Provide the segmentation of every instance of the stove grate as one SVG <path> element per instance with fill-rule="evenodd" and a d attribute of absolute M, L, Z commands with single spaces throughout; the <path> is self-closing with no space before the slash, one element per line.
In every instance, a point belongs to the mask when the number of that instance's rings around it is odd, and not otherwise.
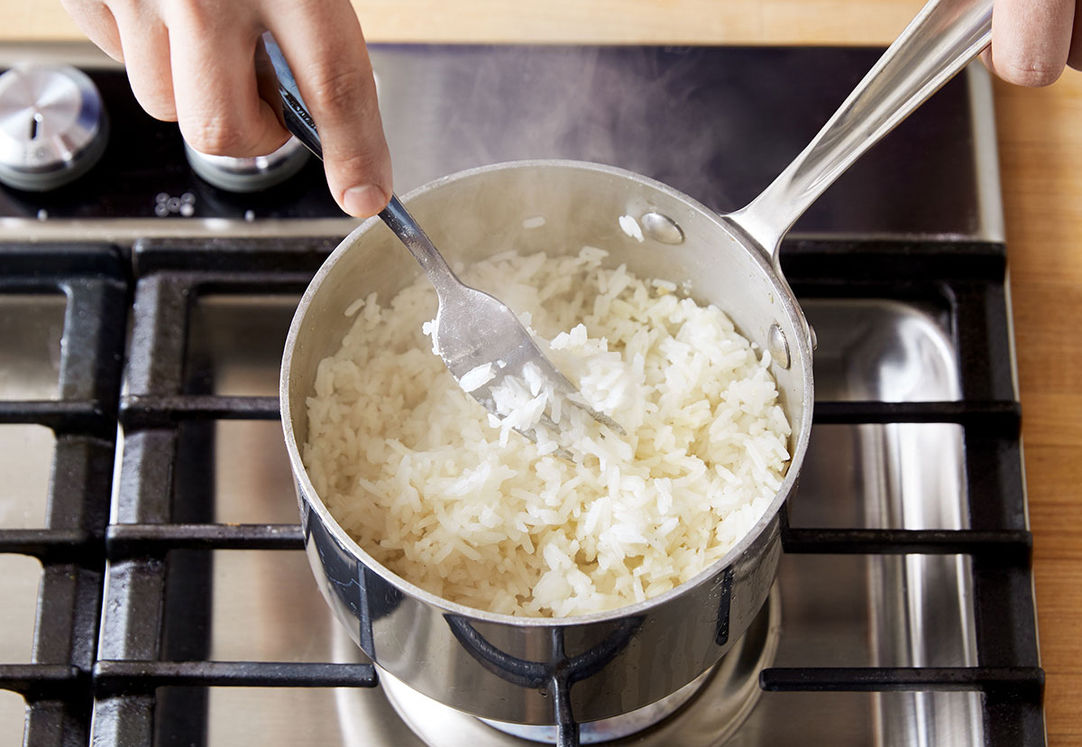
<path fill-rule="evenodd" d="M 105 545 L 109 571 L 101 650 L 95 669 L 94 737 L 111 744 L 187 743 L 205 741 L 206 696 L 199 688 L 229 686 L 264 687 L 375 686 L 376 676 L 373 666 L 294 662 L 208 662 L 211 570 L 208 549 L 299 549 L 304 546 L 298 525 L 214 525 L 211 488 L 201 484 L 193 492 L 203 498 L 183 505 L 174 500 L 180 480 L 190 479 L 178 465 L 179 430 L 183 423 L 203 426 L 219 419 L 278 419 L 275 398 L 217 397 L 203 393 L 189 380 L 187 344 L 191 309 L 200 295 L 209 293 L 298 294 L 334 245 L 322 239 L 309 242 L 200 242 L 201 251 L 137 244 L 133 252 L 135 282 L 133 326 L 127 361 L 127 391 L 121 400 L 118 417 L 125 434 L 116 501 L 116 523 L 108 528 Z"/>
<path fill-rule="evenodd" d="M 0 666 L 0 686 L 23 693 L 32 704 L 28 735 L 88 734 L 93 707 L 93 739 L 104 744 L 199 743 L 206 742 L 206 703 L 198 689 L 215 686 L 318 687 L 372 687 L 378 682 L 372 665 L 209 661 L 209 550 L 296 550 L 304 546 L 299 526 L 288 524 L 218 524 L 213 519 L 213 490 L 201 483 L 191 492 L 203 498 L 179 506 L 174 499 L 179 481 L 196 479 L 178 468 L 179 429 L 228 419 L 273 420 L 279 416 L 275 397 L 213 395 L 186 378 L 190 308 L 201 294 L 298 295 L 332 247 L 331 241 L 244 240 L 155 240 L 136 243 L 131 256 L 134 292 L 125 395 L 119 399 L 117 331 L 124 328 L 127 266 L 111 248 L 64 249 L 66 277 L 45 271 L 39 246 L 30 259 L 18 254 L 14 284 L 16 288 L 77 287 L 109 316 L 80 321 L 69 307 L 68 321 L 92 326 L 94 334 L 80 335 L 94 353 L 64 352 L 98 374 L 88 390 L 68 390 L 58 403 L 0 403 L 0 421 L 49 424 L 58 434 L 57 467 L 80 510 L 57 518 L 45 531 L 0 531 L 0 551 L 33 554 L 50 568 L 78 570 L 65 612 L 42 624 L 70 621 L 61 639 L 82 645 L 43 646 L 39 664 Z M 793 527 L 783 513 L 783 548 L 789 554 L 961 554 L 971 558 L 978 666 L 966 667 L 767 668 L 760 676 L 763 689 L 783 691 L 968 691 L 981 693 L 986 739 L 993 745 L 1037 744 L 1045 741 L 1041 704 L 1043 677 L 1038 658 L 1031 574 L 1031 537 L 1027 529 L 1019 436 L 1020 412 L 1013 381 L 1003 245 L 993 243 L 903 240 L 836 241 L 788 240 L 782 255 L 787 274 L 800 298 L 882 298 L 931 302 L 946 310 L 961 366 L 960 402 L 816 402 L 815 423 L 954 423 L 963 428 L 970 524 L 965 530 Z M 124 429 L 113 524 L 105 525 L 116 423 Z M 98 651 L 93 648 L 102 596 L 102 563 L 108 573 Z M 43 606 L 54 591 L 56 579 L 42 589 Z"/>
<path fill-rule="evenodd" d="M 95 661 L 105 556 L 104 540 L 108 519 L 116 434 L 116 418 L 127 313 L 129 263 L 116 248 L 104 245 L 0 244 L 0 294 L 64 294 L 67 298 L 59 363 L 58 400 L 0 401 L 0 424 L 37 424 L 51 429 L 56 437 L 45 524 L 43 529 L 0 529 L 0 552 L 37 557 L 43 568 L 31 660 L 29 664 L 0 664 L 0 688 L 20 693 L 28 705 L 24 740 L 31 745 L 87 744 L 93 698 L 91 672 Z"/>
<path fill-rule="evenodd" d="M 1003 244 L 975 242 L 915 243 L 905 241 L 831 242 L 808 240 L 787 243 L 782 262 L 798 296 L 881 296 L 900 299 L 929 299 L 948 303 L 960 364 L 962 399 L 957 402 L 893 403 L 871 402 L 815 402 L 815 423 L 863 423 L 926 422 L 953 423 L 963 426 L 970 530 L 894 530 L 790 528 L 787 508 L 782 515 L 782 543 L 786 553 L 882 553 L 964 554 L 971 556 L 978 666 L 969 668 L 841 668 L 765 669 L 761 674 L 761 686 L 772 691 L 825 691 L 969 690 L 983 693 L 985 735 L 988 745 L 1045 744 L 1042 703 L 1044 676 L 1039 664 L 1031 573 L 1032 537 L 1028 530 L 1020 440 L 1021 411 L 1016 394 L 1010 344 L 1009 306 L 1005 284 L 1006 254 Z"/>

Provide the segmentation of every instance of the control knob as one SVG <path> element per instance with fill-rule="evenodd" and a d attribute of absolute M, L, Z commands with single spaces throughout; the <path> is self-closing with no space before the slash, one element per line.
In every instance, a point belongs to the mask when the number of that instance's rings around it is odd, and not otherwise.
<path fill-rule="evenodd" d="M 297 173 L 308 160 L 308 151 L 297 139 L 292 137 L 270 154 L 253 157 L 232 157 L 206 154 L 196 150 L 185 141 L 186 156 L 193 170 L 207 182 L 225 191 L 237 193 L 246 193 L 258 191 L 277 185 Z"/>
<path fill-rule="evenodd" d="M 73 181 L 91 168 L 104 152 L 107 141 L 107 121 L 99 92 L 89 77 L 75 67 L 55 65 L 19 65 L 0 75 L 0 182 L 18 189 L 30 191 L 46 191 Z"/>

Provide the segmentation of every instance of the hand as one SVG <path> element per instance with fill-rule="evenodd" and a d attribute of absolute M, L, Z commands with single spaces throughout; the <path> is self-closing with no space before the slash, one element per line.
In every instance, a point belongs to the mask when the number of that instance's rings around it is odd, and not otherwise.
<path fill-rule="evenodd" d="M 359 218 L 375 214 L 385 206 L 392 192 L 391 162 L 382 129 L 373 76 L 360 25 L 348 0 L 61 0 L 85 34 L 112 57 L 125 63 L 134 95 L 145 110 L 157 119 L 178 122 L 185 140 L 196 150 L 209 154 L 242 157 L 268 154 L 290 137 L 282 123 L 273 69 L 259 41 L 263 31 L 271 30 L 294 71 L 301 93 L 319 126 L 328 182 L 334 198 L 346 212 Z"/>
<path fill-rule="evenodd" d="M 992 41 L 990 47 L 982 53 L 982 59 L 990 70 L 1006 81 L 1025 86 L 1045 86 L 1056 81 L 1066 65 L 1076 69 L 1082 69 L 1082 1 L 1068 0 L 995 0 L 992 27 Z"/>

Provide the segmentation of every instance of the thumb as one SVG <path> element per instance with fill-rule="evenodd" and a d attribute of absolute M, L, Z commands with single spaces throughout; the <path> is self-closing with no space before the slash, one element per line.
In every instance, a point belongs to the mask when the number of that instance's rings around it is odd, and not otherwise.
<path fill-rule="evenodd" d="M 306 12 L 285 13 L 286 17 L 277 19 L 282 26 L 272 30 L 295 75 L 298 86 L 319 131 L 328 183 L 332 194 L 344 212 L 356 217 L 370 217 L 385 207 L 392 193 L 392 174 L 390 157 L 383 131 L 372 70 L 360 27 L 350 3 L 325 2 L 305 6 Z"/>

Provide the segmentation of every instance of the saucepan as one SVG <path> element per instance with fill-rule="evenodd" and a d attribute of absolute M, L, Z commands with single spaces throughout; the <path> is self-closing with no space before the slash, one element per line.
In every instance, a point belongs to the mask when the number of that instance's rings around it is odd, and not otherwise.
<path fill-rule="evenodd" d="M 991 0 L 932 1 L 881 59 L 814 140 L 764 192 L 743 210 L 723 216 L 659 182 L 609 166 L 567 161 L 526 161 L 481 167 L 438 180 L 407 195 L 404 202 L 451 261 L 467 264 L 512 247 L 574 253 L 586 243 L 608 250 L 610 264 L 624 263 L 639 276 L 683 283 L 697 300 L 715 304 L 729 315 L 743 335 L 771 354 L 771 368 L 792 430 L 788 473 L 767 511 L 727 555 L 685 583 L 655 598 L 608 612 L 568 618 L 523 618 L 486 612 L 452 603 L 414 586 L 376 561 L 337 524 L 314 489 L 300 455 L 307 436 L 306 398 L 312 394 L 318 362 L 337 350 L 350 322 L 343 310 L 374 290 L 386 299 L 416 279 L 416 265 L 377 218 L 363 223 L 342 242 L 316 274 L 300 302 L 288 334 L 281 373 L 280 402 L 286 444 L 296 482 L 307 552 L 320 588 L 338 619 L 380 670 L 447 706 L 496 721 L 559 726 L 568 742 L 575 724 L 632 712 L 679 691 L 712 667 L 744 632 L 766 599 L 775 577 L 780 550 L 778 513 L 795 488 L 810 434 L 813 403 L 813 334 L 779 267 L 778 250 L 782 236 L 802 212 L 853 161 L 972 59 L 990 40 Z M 642 241 L 620 232 L 618 219 L 630 214 L 644 227 Z M 545 229 L 524 230 L 523 221 L 544 215 Z"/>

